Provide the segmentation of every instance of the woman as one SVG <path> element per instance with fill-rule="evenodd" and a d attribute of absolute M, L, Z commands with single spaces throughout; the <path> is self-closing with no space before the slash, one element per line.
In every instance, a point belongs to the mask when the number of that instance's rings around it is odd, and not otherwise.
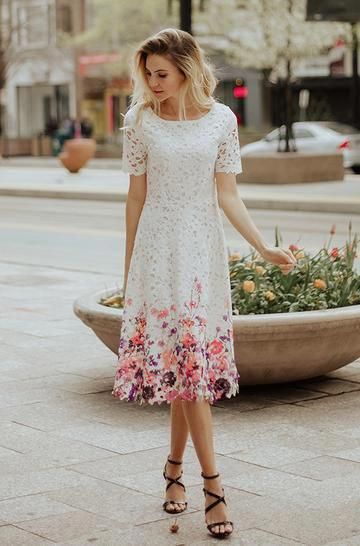
<path fill-rule="evenodd" d="M 214 454 L 211 407 L 215 400 L 235 395 L 239 390 L 239 376 L 234 359 L 231 298 L 228 264 L 220 207 L 237 230 L 266 260 L 278 265 L 285 275 L 292 270 L 296 261 L 290 251 L 268 246 L 252 221 L 237 191 L 235 174 L 242 172 L 236 116 L 227 106 L 215 100 L 212 95 L 218 82 L 196 39 L 186 32 L 173 28 L 163 30 L 143 42 L 134 54 L 132 102 L 124 120 L 123 170 L 131 174 L 126 209 L 126 248 L 124 282 L 124 310 L 113 396 L 130 401 L 153 404 L 165 402 L 171 405 L 171 449 L 163 474 L 167 484 L 163 508 L 171 514 L 186 510 L 185 486 L 180 480 L 182 473 L 182 460 L 189 431 L 201 466 L 205 498 L 205 522 L 210 533 L 219 539 L 228 536 L 234 528 L 228 518 L 227 508 Z"/>

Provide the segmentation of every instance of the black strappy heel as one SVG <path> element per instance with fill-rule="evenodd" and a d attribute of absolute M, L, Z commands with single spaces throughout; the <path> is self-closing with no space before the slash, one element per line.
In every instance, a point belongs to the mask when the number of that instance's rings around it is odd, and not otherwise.
<path fill-rule="evenodd" d="M 214 532 L 213 529 L 216 526 L 225 525 L 230 523 L 233 528 L 233 522 L 228 520 L 207 524 L 206 519 L 206 515 L 208 511 L 209 511 L 221 502 L 223 502 L 226 506 L 225 495 L 221 496 L 208 490 L 205 488 L 203 488 L 204 495 L 206 498 L 206 494 L 210 495 L 217 499 L 205 508 L 205 521 L 207 525 L 207 528 L 211 534 L 217 538 L 221 539 L 226 537 L 232 533 L 233 529 L 230 531 L 218 532 Z M 205 479 L 211 479 L 219 477 L 219 473 L 211 476 L 207 476 L 201 471 L 201 476 Z M 224 494 L 224 490 L 222 487 L 223 492 Z"/>
<path fill-rule="evenodd" d="M 187 507 L 187 501 L 166 500 L 163 504 L 163 508 L 167 513 L 176 514 L 183 512 Z M 181 474 L 175 479 L 170 477 L 166 474 L 166 462 L 165 464 L 163 474 L 165 480 L 170 480 L 166 487 L 166 491 L 174 484 L 180 485 L 184 489 L 184 493 L 186 490 L 184 484 L 179 481 L 183 473 L 181 470 Z M 171 510 L 167 509 L 168 504 L 184 505 L 183 509 L 175 509 L 175 508 Z M 168 457 L 167 460 L 169 463 L 178 465 L 183 463 L 181 461 L 174 461 Z"/>

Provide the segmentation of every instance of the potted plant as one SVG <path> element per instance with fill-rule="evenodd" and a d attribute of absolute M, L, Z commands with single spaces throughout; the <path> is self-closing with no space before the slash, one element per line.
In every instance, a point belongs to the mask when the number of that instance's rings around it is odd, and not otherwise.
<path fill-rule="evenodd" d="M 300 380 L 321 375 L 348 364 L 360 356 L 360 276 L 353 267 L 357 255 L 358 235 L 352 236 L 350 221 L 349 226 L 349 238 L 343 247 L 331 247 L 331 240 L 335 232 L 335 225 L 331 228 L 329 241 L 313 256 L 295 244 L 289 246 L 297 259 L 297 265 L 291 273 L 284 275 L 276 265 L 266 262 L 253 249 L 246 257 L 236 253 L 229 253 L 229 267 L 233 313 L 233 324 L 235 357 L 242 384 L 261 384 Z M 80 298 L 74 303 L 74 311 L 113 352 L 117 353 L 120 332 L 123 303 L 122 290 L 115 288 Z M 282 239 L 277 227 L 275 231 L 276 246 L 282 246 Z"/>

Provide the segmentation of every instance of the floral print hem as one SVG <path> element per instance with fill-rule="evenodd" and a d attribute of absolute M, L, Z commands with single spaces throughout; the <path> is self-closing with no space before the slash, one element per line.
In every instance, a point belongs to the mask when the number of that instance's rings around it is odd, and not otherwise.
<path fill-rule="evenodd" d="M 133 392 L 130 399 L 129 393 L 118 387 L 112 391 L 112 396 L 121 400 L 137 403 L 140 405 L 147 404 L 151 405 L 165 403 L 169 404 L 176 399 L 194 401 L 208 400 L 211 405 L 224 398 L 229 398 L 236 395 L 239 391 L 239 386 L 238 382 L 235 382 L 226 393 L 220 391 L 216 393 L 209 391 L 205 394 L 201 393 L 202 392 L 189 394 L 187 390 L 181 391 L 176 391 L 174 390 L 170 391 L 169 396 L 161 394 L 156 398 L 154 397 L 148 398 L 148 394 L 152 392 L 152 386 L 144 387 L 142 391 L 139 390 L 136 394 Z"/>
<path fill-rule="evenodd" d="M 211 404 L 216 400 L 236 395 L 239 389 L 238 381 L 240 377 L 236 367 L 233 351 L 233 338 L 231 306 L 221 318 L 221 325 L 216 326 L 214 335 L 209 335 L 210 330 L 204 307 L 200 305 L 202 290 L 202 284 L 197 275 L 194 279 L 189 300 L 184 303 L 181 310 L 173 304 L 165 308 L 148 307 L 145 301 L 137 310 L 133 309 L 133 298 L 126 298 L 125 303 L 119 349 L 119 362 L 115 377 L 115 381 L 112 396 L 130 401 L 145 402 L 152 404 L 165 402 L 169 403 L 177 398 L 184 400 L 193 400 L 208 399 Z"/>

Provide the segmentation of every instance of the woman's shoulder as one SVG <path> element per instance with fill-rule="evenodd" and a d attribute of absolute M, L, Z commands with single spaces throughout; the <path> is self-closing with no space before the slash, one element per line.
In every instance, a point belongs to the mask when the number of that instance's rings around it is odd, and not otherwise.
<path fill-rule="evenodd" d="M 135 122 L 137 114 L 139 110 L 139 104 L 135 104 L 126 111 L 124 117 L 124 124 L 131 125 Z"/>
<path fill-rule="evenodd" d="M 236 115 L 235 114 L 229 106 L 221 102 L 217 101 L 215 103 L 215 107 L 218 113 L 227 118 L 225 119 L 231 120 L 235 117 L 236 119 Z"/>

